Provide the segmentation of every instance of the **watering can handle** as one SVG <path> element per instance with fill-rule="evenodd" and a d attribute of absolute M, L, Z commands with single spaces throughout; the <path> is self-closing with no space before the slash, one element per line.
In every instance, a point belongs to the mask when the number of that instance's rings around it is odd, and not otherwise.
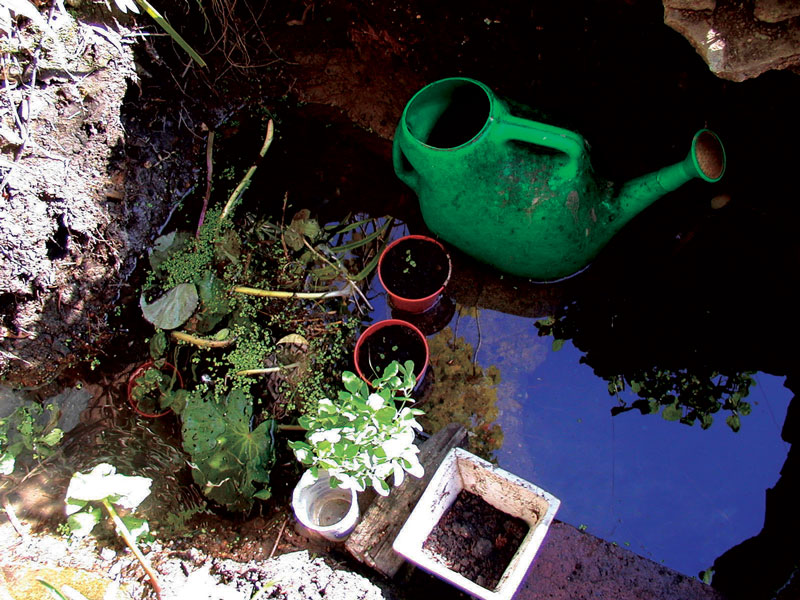
<path fill-rule="evenodd" d="M 410 164 L 408 160 L 404 155 L 397 140 L 393 142 L 393 166 L 397 177 L 417 193 L 419 190 L 419 174 Z"/>
<path fill-rule="evenodd" d="M 497 134 L 507 141 L 514 140 L 534 144 L 559 151 L 567 155 L 570 160 L 560 171 L 560 175 L 566 178 L 572 178 L 576 176 L 580 165 L 585 153 L 585 142 L 582 136 L 575 132 L 511 115 L 505 115 L 499 119 Z"/>

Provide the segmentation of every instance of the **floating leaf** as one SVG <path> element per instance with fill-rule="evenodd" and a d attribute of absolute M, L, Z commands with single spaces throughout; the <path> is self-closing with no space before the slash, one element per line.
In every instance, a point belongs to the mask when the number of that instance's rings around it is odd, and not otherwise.
<path fill-rule="evenodd" d="M 157 328 L 168 330 L 175 329 L 184 323 L 194 312 L 198 304 L 198 294 L 196 286 L 190 283 L 181 283 L 150 304 L 146 302 L 143 294 L 140 299 L 140 304 L 144 317 Z"/>
<path fill-rule="evenodd" d="M 148 255 L 149 262 L 154 271 L 158 269 L 169 257 L 170 255 L 183 249 L 193 239 L 191 235 L 185 232 L 179 232 L 175 231 L 161 236 L 155 240 L 153 246 Z"/>
<path fill-rule="evenodd" d="M 661 416 L 666 420 L 671 421 L 676 421 L 682 418 L 683 414 L 682 408 L 676 403 L 665 406 Z"/>

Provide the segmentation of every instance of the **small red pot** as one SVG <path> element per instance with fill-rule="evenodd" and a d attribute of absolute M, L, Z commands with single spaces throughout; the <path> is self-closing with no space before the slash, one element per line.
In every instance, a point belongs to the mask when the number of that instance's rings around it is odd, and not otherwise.
<path fill-rule="evenodd" d="M 143 417 L 156 418 L 164 416 L 170 413 L 172 409 L 168 409 L 161 413 L 152 414 L 141 411 L 132 397 L 132 392 L 135 388 L 137 384 L 136 379 L 142 375 L 147 369 L 152 368 L 155 364 L 153 360 L 149 360 L 135 369 L 129 378 L 127 386 L 127 398 L 129 403 L 135 412 Z M 165 362 L 161 369 L 170 373 L 175 373 L 177 382 L 179 388 L 183 388 L 183 381 L 179 371 L 174 365 Z"/>
<path fill-rule="evenodd" d="M 354 363 L 357 374 L 371 386 L 372 382 L 367 376 L 368 370 L 368 365 L 361 365 L 360 355 L 363 346 L 372 338 L 385 328 L 393 326 L 401 327 L 409 331 L 420 342 L 420 346 L 424 348 L 424 359 L 421 366 L 415 362 L 415 373 L 418 386 L 426 372 L 429 360 L 429 348 L 426 337 L 417 327 L 406 321 L 398 319 L 386 319 L 388 320 L 379 321 L 369 326 L 361 335 L 357 340 L 354 352 Z M 391 362 L 391 356 L 386 362 Z"/>
<path fill-rule="evenodd" d="M 436 240 L 427 236 L 419 235 L 408 235 L 395 240 L 384 249 L 379 259 L 377 270 L 379 280 L 389 296 L 390 304 L 396 309 L 410 313 L 421 313 L 432 307 L 442 294 L 451 276 L 452 268 L 450 257 L 443 245 Z M 440 252 L 446 259 L 447 265 L 446 274 L 437 290 L 423 297 L 413 298 L 404 297 L 393 290 L 393 282 L 388 280 L 384 263 L 387 254 L 410 240 L 420 240 L 431 245 L 431 252 Z"/>

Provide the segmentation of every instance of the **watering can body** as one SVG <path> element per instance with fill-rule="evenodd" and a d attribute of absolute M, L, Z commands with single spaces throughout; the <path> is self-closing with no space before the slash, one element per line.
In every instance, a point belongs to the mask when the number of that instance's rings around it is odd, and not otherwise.
<path fill-rule="evenodd" d="M 593 174 L 583 138 L 579 134 L 511 114 L 508 105 L 495 96 L 487 86 L 474 80 L 460 77 L 437 81 L 417 92 L 407 104 L 394 139 L 393 158 L 396 175 L 417 193 L 423 218 L 433 233 L 466 253 L 505 272 L 543 281 L 566 277 L 584 268 L 623 225 L 657 198 L 696 176 L 714 182 L 724 173 L 724 151 L 717 137 L 706 129 L 696 134 L 689 157 L 681 162 L 635 180 L 618 189 Z"/>

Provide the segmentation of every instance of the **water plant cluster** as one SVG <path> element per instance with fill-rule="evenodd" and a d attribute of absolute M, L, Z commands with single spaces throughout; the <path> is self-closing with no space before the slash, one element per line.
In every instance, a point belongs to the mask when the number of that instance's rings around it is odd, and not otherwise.
<path fill-rule="evenodd" d="M 183 450 L 189 454 L 193 477 L 208 498 L 231 510 L 247 510 L 254 500 L 271 496 L 269 477 L 275 454 L 278 425 L 293 425 L 305 414 L 316 414 L 319 400 L 331 396 L 348 361 L 361 321 L 355 313 L 365 301 L 359 286 L 375 266 L 391 220 L 352 217 L 323 227 L 305 210 L 299 210 L 287 224 L 285 210 L 277 216 L 245 212 L 236 219 L 233 214 L 255 170 L 255 164 L 223 205 L 204 209 L 197 233 L 173 231 L 157 240 L 149 257 L 150 269 L 140 300 L 143 316 L 156 328 L 150 340 L 150 354 L 155 361 L 167 361 L 180 372 L 183 386 L 175 385 L 175 379 L 144 373 L 137 382 L 149 386 L 159 411 L 170 409 L 180 417 Z M 267 150 L 272 133 L 271 122 L 261 157 Z"/>
<path fill-rule="evenodd" d="M 46 458 L 52 453 L 63 437 L 63 431 L 57 426 L 58 422 L 59 412 L 52 402 L 44 406 L 36 402 L 28 401 L 18 407 L 6 417 L 0 418 L 0 476 L 10 475 L 14 471 L 18 457 L 28 457 L 37 460 Z"/>

